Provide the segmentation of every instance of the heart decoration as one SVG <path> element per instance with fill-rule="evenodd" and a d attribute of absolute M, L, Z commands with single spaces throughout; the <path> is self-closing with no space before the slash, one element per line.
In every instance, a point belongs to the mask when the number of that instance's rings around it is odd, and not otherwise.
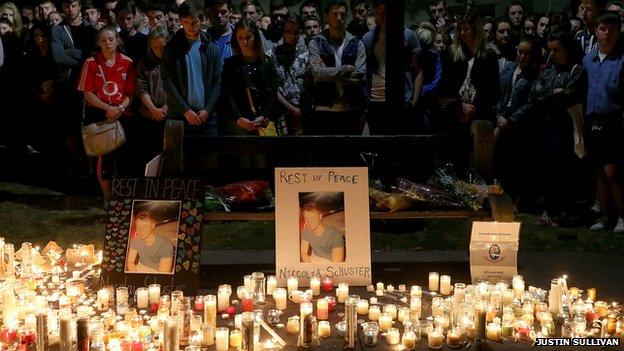
<path fill-rule="evenodd" d="M 199 250 L 199 246 L 197 245 L 193 245 L 192 247 L 192 251 L 194 252 L 198 252 Z"/>
<path fill-rule="evenodd" d="M 199 262 L 193 262 L 192 266 L 193 268 L 197 268 L 199 266 Z"/>
<path fill-rule="evenodd" d="M 179 241 L 180 240 L 184 240 L 185 239 L 185 235 L 184 233 L 180 233 L 178 236 Z"/>
<path fill-rule="evenodd" d="M 191 203 L 188 201 L 187 201 L 182 204 L 182 208 L 185 210 L 189 210 L 191 206 Z"/>
<path fill-rule="evenodd" d="M 189 261 L 185 261 L 182 265 L 185 269 L 186 270 L 190 269 L 189 268 L 190 263 Z"/>
<path fill-rule="evenodd" d="M 188 212 L 194 217 L 196 217 L 198 212 L 197 209 L 193 209 Z"/>
<path fill-rule="evenodd" d="M 191 227 L 187 229 L 186 233 L 189 235 L 194 235 L 195 233 L 195 229 L 192 227 Z"/>

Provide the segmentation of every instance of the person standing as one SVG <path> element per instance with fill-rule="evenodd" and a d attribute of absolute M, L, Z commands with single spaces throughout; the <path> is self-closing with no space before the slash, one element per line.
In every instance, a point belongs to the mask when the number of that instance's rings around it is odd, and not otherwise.
<path fill-rule="evenodd" d="M 311 134 L 361 134 L 364 122 L 364 112 L 366 101 L 364 87 L 366 71 L 366 51 L 363 43 L 354 36 L 346 31 L 347 5 L 345 0 L 331 0 L 326 2 L 325 13 L 327 17 L 329 28 L 310 40 L 309 46 L 311 70 L 314 78 L 313 98 L 315 109 L 305 132 Z"/>
<path fill-rule="evenodd" d="M 612 222 L 611 208 L 615 209 L 617 214 L 617 222 L 613 231 L 620 234 L 624 233 L 624 203 L 620 173 L 624 135 L 624 51 L 620 32 L 621 22 L 619 13 L 612 11 L 606 11 L 599 14 L 596 21 L 596 30 L 597 48 L 583 58 L 583 65 L 587 71 L 588 77 L 588 86 L 586 107 L 589 141 L 589 155 L 596 169 L 597 193 L 603 212 L 602 218 L 592 226 L 591 230 L 605 230 Z"/>
<path fill-rule="evenodd" d="M 229 1 L 223 0 L 208 0 L 206 6 L 207 4 L 206 10 L 212 25 L 208 32 L 212 41 L 216 44 L 219 50 L 222 63 L 228 58 L 232 56 L 232 48 L 231 41 L 232 43 L 233 26 L 230 22 L 231 7 Z"/>

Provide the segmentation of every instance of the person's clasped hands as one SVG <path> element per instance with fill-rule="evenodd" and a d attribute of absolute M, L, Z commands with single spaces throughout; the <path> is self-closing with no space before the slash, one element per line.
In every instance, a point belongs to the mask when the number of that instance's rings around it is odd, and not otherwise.
<path fill-rule="evenodd" d="M 237 124 L 242 128 L 249 132 L 255 131 L 259 129 L 267 126 L 268 122 L 263 116 L 259 116 L 253 120 L 251 120 L 247 118 L 241 117 L 237 120 Z"/>

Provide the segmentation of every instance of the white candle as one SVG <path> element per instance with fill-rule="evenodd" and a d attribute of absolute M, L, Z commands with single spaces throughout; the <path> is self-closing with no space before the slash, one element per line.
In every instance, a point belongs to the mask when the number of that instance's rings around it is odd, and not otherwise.
<path fill-rule="evenodd" d="M 210 346 L 214 344 L 215 342 L 215 333 L 216 329 L 211 325 L 209 324 L 204 324 L 203 326 L 202 324 L 202 335 L 203 337 L 202 342 L 202 346 Z"/>
<path fill-rule="evenodd" d="M 149 302 L 151 304 L 158 304 L 160 301 L 160 296 L 161 288 L 160 284 L 152 284 L 148 286 Z"/>
<path fill-rule="evenodd" d="M 320 320 L 327 320 L 328 318 L 328 301 L 324 298 L 317 300 L 317 319 Z"/>
<path fill-rule="evenodd" d="M 374 306 L 370 306 L 368 314 L 369 320 L 374 321 L 378 321 L 381 315 L 381 312 L 379 306 L 373 305 Z"/>
<path fill-rule="evenodd" d="M 204 298 L 204 323 L 212 326 L 213 334 L 216 329 L 217 325 L 217 297 L 213 295 L 206 295 Z"/>
<path fill-rule="evenodd" d="M 349 292 L 349 285 L 346 283 L 340 283 L 337 288 L 336 291 L 336 296 L 339 303 L 343 303 L 345 302 Z"/>
<path fill-rule="evenodd" d="M 140 309 L 144 309 L 148 308 L 149 304 L 149 296 L 148 289 L 143 287 L 136 289 L 136 291 L 137 307 Z"/>
<path fill-rule="evenodd" d="M 411 313 L 413 318 L 419 319 L 421 316 L 421 298 L 417 297 L 412 297 L 410 301 L 410 307 Z"/>
<path fill-rule="evenodd" d="M 388 285 L 386 290 L 389 292 L 394 292 L 394 286 L 392 285 Z"/>
<path fill-rule="evenodd" d="M 229 346 L 237 350 L 240 350 L 242 345 L 242 334 L 240 330 L 234 330 L 230 333 L 229 338 Z"/>
<path fill-rule="evenodd" d="M 446 275 L 442 275 L 441 277 L 440 275 L 440 293 L 443 295 L 449 295 L 451 291 L 451 280 L 450 276 Z"/>
<path fill-rule="evenodd" d="M 128 288 L 126 287 L 120 287 L 116 289 L 116 298 L 117 304 L 126 303 L 127 305 L 128 301 Z"/>
<path fill-rule="evenodd" d="M 511 305 L 513 303 L 514 295 L 515 295 L 514 291 L 510 289 L 507 289 L 503 291 L 502 298 L 502 304 L 505 306 Z"/>
<path fill-rule="evenodd" d="M 380 297 L 384 295 L 384 291 L 380 289 L 377 289 L 376 292 L 376 296 Z"/>
<path fill-rule="evenodd" d="M 318 336 L 322 338 L 328 338 L 331 334 L 331 328 L 329 322 L 325 321 L 320 321 L 318 325 Z"/>
<path fill-rule="evenodd" d="M 432 292 L 437 292 L 439 288 L 439 274 L 436 272 L 430 272 L 429 275 L 429 290 Z"/>
<path fill-rule="evenodd" d="M 404 284 L 400 284 L 398 288 L 399 290 L 399 292 L 406 292 L 406 285 Z"/>
<path fill-rule="evenodd" d="M 99 310 L 102 311 L 107 310 L 109 307 L 110 300 L 109 291 L 106 289 L 102 289 L 97 292 L 97 305 Z"/>
<path fill-rule="evenodd" d="M 413 350 L 416 346 L 416 336 L 414 332 L 407 332 L 403 334 L 402 341 L 402 345 L 404 350 Z"/>
<path fill-rule="evenodd" d="M 244 278 L 244 286 L 245 286 L 247 290 L 253 291 L 253 283 L 252 276 L 250 275 L 245 275 Z"/>
<path fill-rule="evenodd" d="M 267 287 L 266 285 L 267 291 L 267 295 L 272 295 L 277 286 L 277 280 L 275 276 L 272 275 L 267 277 Z"/>
<path fill-rule="evenodd" d="M 442 344 L 444 339 L 444 335 L 443 335 L 441 330 L 435 329 L 429 333 L 428 334 L 428 347 L 432 349 L 438 349 L 442 348 Z"/>
<path fill-rule="evenodd" d="M 164 351 L 178 351 L 180 343 L 180 329 L 179 324 L 177 318 L 173 317 L 169 317 L 165 322 L 164 337 L 163 343 Z"/>
<path fill-rule="evenodd" d="M 390 328 L 392 327 L 392 316 L 388 313 L 383 313 L 379 318 L 379 327 L 382 331 L 386 331 Z"/>
<path fill-rule="evenodd" d="M 313 296 L 316 296 L 320 294 L 320 285 L 321 281 L 319 277 L 315 276 L 310 279 L 310 288 L 311 288 L 313 292 Z"/>
<path fill-rule="evenodd" d="M 287 305 L 287 293 L 285 289 L 281 288 L 276 288 L 273 292 L 273 297 L 275 301 L 275 303 L 276 309 L 281 310 L 285 310 Z"/>
<path fill-rule="evenodd" d="M 422 290 L 420 286 L 416 285 L 410 287 L 410 296 L 413 297 L 417 297 L 421 298 L 422 296 Z"/>
<path fill-rule="evenodd" d="M 364 299 L 360 299 L 359 301 L 358 299 L 357 309 L 357 313 L 360 315 L 368 315 L 369 309 L 369 305 L 368 300 Z"/>
<path fill-rule="evenodd" d="M 217 328 L 216 333 L 215 331 L 216 349 L 218 351 L 227 351 L 229 347 L 229 329 L 227 328 Z"/>
<path fill-rule="evenodd" d="M 288 293 L 290 293 L 298 289 L 298 279 L 295 277 L 289 277 L 287 281 L 287 285 Z"/>
<path fill-rule="evenodd" d="M 525 284 L 522 276 L 518 275 L 517 275 L 513 277 L 512 282 L 512 286 L 514 293 L 514 297 L 517 299 L 521 299 L 525 288 Z"/>
<path fill-rule="evenodd" d="M 399 343 L 400 339 L 400 334 L 398 329 L 396 328 L 389 328 L 386 334 L 386 341 L 388 345 L 396 345 Z"/>
<path fill-rule="evenodd" d="M 371 297 L 370 300 L 370 305 L 374 305 L 378 303 L 378 299 L 375 297 Z"/>
<path fill-rule="evenodd" d="M 218 311 L 221 312 L 225 311 L 229 306 L 230 304 L 230 297 L 232 292 L 231 287 L 230 285 L 220 285 L 218 288 Z"/>
<path fill-rule="evenodd" d="M 376 290 L 384 290 L 384 283 L 380 282 L 379 281 L 376 285 Z"/>
<path fill-rule="evenodd" d="M 396 305 L 392 304 L 387 304 L 384 308 L 384 312 L 389 314 L 394 321 L 397 317 L 397 309 Z"/>

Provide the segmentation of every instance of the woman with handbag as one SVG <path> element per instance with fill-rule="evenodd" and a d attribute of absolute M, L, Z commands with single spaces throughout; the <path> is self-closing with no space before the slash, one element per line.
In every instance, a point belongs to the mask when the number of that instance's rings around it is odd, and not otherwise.
<path fill-rule="evenodd" d="M 86 60 L 84 64 L 78 85 L 78 89 L 84 93 L 85 108 L 83 124 L 87 130 L 93 124 L 115 124 L 114 128 L 121 128 L 120 123 L 116 123 L 120 118 L 130 117 L 130 112 L 128 107 L 132 101 L 136 88 L 136 72 L 131 59 L 118 51 L 120 40 L 119 35 L 114 26 L 108 25 L 98 31 L 97 38 L 101 51 L 93 57 Z M 98 178 L 106 204 L 110 196 L 110 177 L 117 172 L 119 150 L 116 149 L 122 144 L 118 141 L 108 144 L 105 149 L 85 151 L 100 154 L 98 158 L 97 169 Z"/>

